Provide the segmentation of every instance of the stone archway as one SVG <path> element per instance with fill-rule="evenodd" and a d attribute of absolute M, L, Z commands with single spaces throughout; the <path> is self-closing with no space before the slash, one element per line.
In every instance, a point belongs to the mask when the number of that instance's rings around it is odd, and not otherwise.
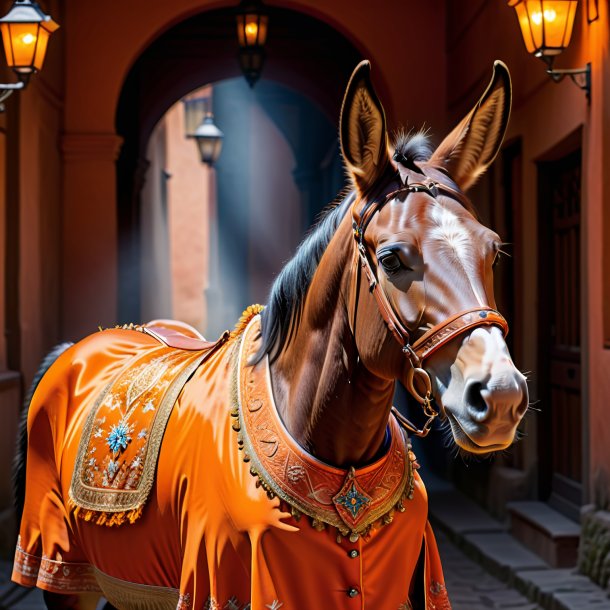
<path fill-rule="evenodd" d="M 139 223 L 140 195 L 147 168 L 145 153 L 147 141 L 154 126 L 168 108 L 185 94 L 205 84 L 240 75 L 237 63 L 233 11 L 228 9 L 217 9 L 196 15 L 171 28 L 151 44 L 135 63 L 125 81 L 117 108 L 116 131 L 124 140 L 117 164 L 117 192 L 119 251 L 119 317 L 121 321 L 137 320 L 140 316 Z M 271 30 L 267 46 L 267 60 L 263 76 L 303 93 L 315 102 L 334 123 L 338 117 L 344 87 L 354 66 L 362 57 L 348 40 L 327 24 L 310 16 L 288 9 L 272 7 L 270 16 Z"/>

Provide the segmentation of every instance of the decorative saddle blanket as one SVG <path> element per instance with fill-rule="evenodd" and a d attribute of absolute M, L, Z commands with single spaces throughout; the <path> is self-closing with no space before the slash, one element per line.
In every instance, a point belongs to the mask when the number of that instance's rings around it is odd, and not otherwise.
<path fill-rule="evenodd" d="M 161 329 L 148 329 L 140 327 L 134 330 L 146 332 L 159 340 L 159 344 L 130 359 L 117 375 L 101 392 L 87 418 L 80 442 L 70 489 L 70 500 L 76 514 L 85 520 L 108 526 L 120 525 L 128 520 L 131 524 L 139 518 L 154 482 L 157 462 L 164 431 L 174 405 L 184 385 L 199 365 L 229 337 L 227 332 L 217 343 L 193 342 L 188 347 L 176 348 L 175 333 L 166 333 Z M 171 339 L 163 341 L 166 334 Z"/>

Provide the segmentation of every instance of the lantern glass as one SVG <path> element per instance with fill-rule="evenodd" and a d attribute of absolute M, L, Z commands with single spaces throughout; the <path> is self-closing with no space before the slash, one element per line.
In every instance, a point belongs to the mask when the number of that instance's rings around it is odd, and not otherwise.
<path fill-rule="evenodd" d="M 199 149 L 202 162 L 208 165 L 214 165 L 218 158 L 219 158 L 222 146 L 222 138 L 199 138 L 197 142 Z"/>
<path fill-rule="evenodd" d="M 39 38 L 39 32 L 40 28 L 38 23 L 3 23 L 1 26 L 4 48 L 6 54 L 7 64 L 17 72 L 28 73 L 35 71 L 35 63 L 37 52 L 37 45 Z"/>
<path fill-rule="evenodd" d="M 527 51 L 540 57 L 558 55 L 569 45 L 573 29 L 575 15 L 578 2 L 577 0 L 516 0 L 509 2 L 515 9 Z"/>
<path fill-rule="evenodd" d="M 262 46 L 266 43 L 267 33 L 268 16 L 263 14 L 249 13 L 237 14 L 237 28 L 238 40 L 240 47 L 244 48 L 249 47 Z"/>
<path fill-rule="evenodd" d="M 222 132 L 214 123 L 212 114 L 208 112 L 200 125 L 194 133 L 189 136 L 195 139 L 200 153 L 201 161 L 210 166 L 214 165 L 218 158 L 221 152 L 224 135 Z"/>

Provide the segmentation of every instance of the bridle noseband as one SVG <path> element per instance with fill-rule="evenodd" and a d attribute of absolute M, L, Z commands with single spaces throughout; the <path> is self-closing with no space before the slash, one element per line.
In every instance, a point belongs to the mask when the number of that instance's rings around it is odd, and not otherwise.
<path fill-rule="evenodd" d="M 380 313 L 392 335 L 400 345 L 403 352 L 411 364 L 407 378 L 407 388 L 411 395 L 421 404 L 427 420 L 421 430 L 392 407 L 392 411 L 401 425 L 418 436 L 424 437 L 428 435 L 434 420 L 440 413 L 433 406 L 434 401 L 430 376 L 424 367 L 425 360 L 454 338 L 477 326 L 492 325 L 500 327 L 505 336 L 508 332 L 508 323 L 500 313 L 489 307 L 479 307 L 460 312 L 430 329 L 411 344 L 410 333 L 394 310 L 373 269 L 364 238 L 365 232 L 373 217 L 379 211 L 391 200 L 401 194 L 425 193 L 435 199 L 441 194 L 451 197 L 466 207 L 468 202 L 462 193 L 446 185 L 438 183 L 426 177 L 424 181 L 408 183 L 378 199 L 374 198 L 365 204 L 359 214 L 352 206 L 353 233 L 356 244 L 360 267 L 364 270 L 369 284 L 369 289 L 375 298 Z"/>

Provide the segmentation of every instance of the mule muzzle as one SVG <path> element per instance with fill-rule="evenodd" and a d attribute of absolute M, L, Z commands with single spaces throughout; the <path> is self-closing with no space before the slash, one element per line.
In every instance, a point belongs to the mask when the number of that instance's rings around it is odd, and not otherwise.
<path fill-rule="evenodd" d="M 528 393 L 525 377 L 514 368 L 492 376 L 486 379 L 468 379 L 464 385 L 462 406 L 458 408 L 447 405 L 446 410 L 455 440 L 462 448 L 475 453 L 484 453 L 504 449 L 513 443 L 517 426 L 528 407 Z"/>

